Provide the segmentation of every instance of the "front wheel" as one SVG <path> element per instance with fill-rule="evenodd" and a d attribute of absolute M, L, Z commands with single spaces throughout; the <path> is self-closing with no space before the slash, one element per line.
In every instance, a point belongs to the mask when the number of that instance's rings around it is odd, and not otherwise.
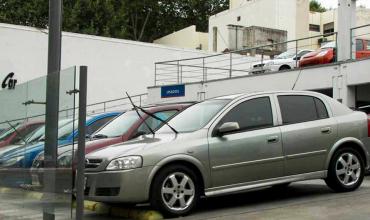
<path fill-rule="evenodd" d="M 175 165 L 170 167 L 167 167 L 160 171 L 153 181 L 151 192 L 151 204 L 154 208 L 159 210 L 166 216 L 171 216 L 169 217 L 187 215 L 195 208 L 200 196 L 200 188 L 198 184 L 199 182 L 197 176 L 194 171 L 185 166 L 181 165 Z"/>
<path fill-rule="evenodd" d="M 328 172 L 328 176 L 325 180 L 328 186 L 335 191 L 340 192 L 347 192 L 356 190 L 362 183 L 364 178 L 365 168 L 363 160 L 359 152 L 351 148 L 344 148 L 337 151 L 334 155 L 330 163 Z"/>

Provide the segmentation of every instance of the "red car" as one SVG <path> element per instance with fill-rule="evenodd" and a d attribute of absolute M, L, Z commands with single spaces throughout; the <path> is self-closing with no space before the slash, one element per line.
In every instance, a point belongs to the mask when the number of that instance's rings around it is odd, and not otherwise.
<path fill-rule="evenodd" d="M 335 48 L 335 42 L 331 42 L 323 46 L 318 50 L 313 52 L 311 52 L 303 56 L 299 62 L 299 67 L 304 67 L 330 63 L 334 62 L 335 54 L 336 53 Z"/>
<path fill-rule="evenodd" d="M 360 59 L 370 57 L 370 40 L 361 39 L 357 39 L 356 42 L 356 59 Z"/>
<path fill-rule="evenodd" d="M 139 110 L 142 117 L 142 119 L 138 117 L 137 112 L 133 110 L 124 113 L 116 118 L 92 135 L 92 140 L 87 142 L 86 143 L 85 154 L 89 153 L 108 146 L 121 143 L 135 138 L 144 134 L 150 134 L 150 131 L 144 122 L 151 127 L 151 129 L 155 130 L 163 125 L 163 123 L 144 113 Z M 73 148 L 72 144 L 58 149 L 58 174 L 59 172 L 58 179 L 59 186 L 71 186 L 71 172 Z M 155 115 L 164 121 L 168 120 L 178 113 L 191 105 L 191 103 L 183 103 L 181 104 L 175 104 L 150 107 L 145 108 L 146 111 Z M 41 152 L 36 158 L 33 163 L 31 170 L 32 178 L 32 185 L 42 185 L 43 165 L 44 156 Z M 86 167 L 90 167 L 97 163 L 96 161 L 86 161 Z M 73 163 L 73 170 L 75 170 L 75 163 Z M 74 146 L 75 150 L 78 146 Z"/>
<path fill-rule="evenodd" d="M 335 42 L 330 42 L 323 46 L 318 50 L 307 54 L 302 57 L 299 63 L 299 67 L 304 67 L 316 65 L 326 64 L 331 63 L 335 61 L 336 53 L 336 47 Z M 370 57 L 370 40 L 361 39 L 357 39 L 356 42 L 356 59 L 360 59 Z"/>
<path fill-rule="evenodd" d="M 36 121 L 32 122 L 26 122 L 15 125 L 14 128 L 18 131 L 16 131 L 11 127 L 10 127 L 5 131 L 3 131 L 0 135 L 0 148 L 13 144 L 19 141 L 23 138 L 35 131 L 37 129 L 44 125 L 44 122 L 40 121 Z"/>

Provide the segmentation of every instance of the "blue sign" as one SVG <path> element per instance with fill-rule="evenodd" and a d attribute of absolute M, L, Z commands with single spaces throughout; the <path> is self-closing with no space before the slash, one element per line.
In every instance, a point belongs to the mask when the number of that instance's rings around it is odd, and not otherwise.
<path fill-rule="evenodd" d="M 161 87 L 161 98 L 181 97 L 185 96 L 185 85 L 174 85 L 172 86 L 165 86 Z"/>

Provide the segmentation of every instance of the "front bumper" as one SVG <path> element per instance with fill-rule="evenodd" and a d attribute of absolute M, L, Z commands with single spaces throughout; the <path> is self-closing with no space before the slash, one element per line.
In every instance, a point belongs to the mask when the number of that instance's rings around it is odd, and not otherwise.
<path fill-rule="evenodd" d="M 154 166 L 149 166 L 131 170 L 113 171 L 107 171 L 92 173 L 86 173 L 85 176 L 86 180 L 85 193 L 85 198 L 88 200 L 100 202 L 121 203 L 141 203 L 149 201 L 149 191 L 150 185 L 149 176 Z"/>

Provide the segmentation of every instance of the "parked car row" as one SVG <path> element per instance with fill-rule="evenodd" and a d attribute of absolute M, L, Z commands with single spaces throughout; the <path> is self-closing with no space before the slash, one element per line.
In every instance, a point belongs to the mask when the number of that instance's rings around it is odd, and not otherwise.
<path fill-rule="evenodd" d="M 269 72 L 273 72 L 293 69 L 299 67 L 305 67 L 319 65 L 327 64 L 335 62 L 336 58 L 336 42 L 329 42 L 316 51 L 306 49 L 295 51 L 297 50 L 289 50 L 277 56 L 271 60 L 267 60 L 254 64 L 250 72 L 253 74 Z M 361 39 L 357 39 L 355 45 L 356 49 L 355 54 L 355 59 L 361 59 L 370 57 L 370 40 Z"/>
<path fill-rule="evenodd" d="M 197 103 L 184 103 L 147 107 L 142 110 L 132 110 L 124 112 L 89 135 L 86 144 L 85 196 L 88 200 L 111 203 L 127 203 L 138 204 L 147 202 L 167 216 L 180 216 L 190 214 L 197 206 L 201 197 L 209 197 L 242 192 L 263 187 L 285 187 L 293 182 L 314 179 L 323 179 L 332 190 L 339 192 L 355 191 L 361 184 L 365 173 L 370 167 L 370 120 L 365 113 L 354 111 L 333 99 L 319 93 L 309 92 L 281 91 L 283 92 L 259 92 L 218 97 Z M 77 122 L 71 122 L 60 128 L 60 135 L 62 130 L 70 130 L 68 137 L 72 136 L 72 142 L 59 146 L 58 155 L 57 183 L 61 184 L 65 180 L 71 180 L 64 171 L 68 169 L 75 173 L 75 156 L 76 146 L 72 145 L 76 132 L 66 128 Z M 32 166 L 22 161 L 22 166 L 30 169 L 33 184 L 43 184 L 44 164 L 45 160 L 43 152 L 39 151 L 37 156 L 33 157 Z M 64 192 L 70 181 L 58 186 Z M 13 149 L 10 155 L 19 156 Z M 0 156 L 0 160 L 4 161 L 5 156 Z"/>

